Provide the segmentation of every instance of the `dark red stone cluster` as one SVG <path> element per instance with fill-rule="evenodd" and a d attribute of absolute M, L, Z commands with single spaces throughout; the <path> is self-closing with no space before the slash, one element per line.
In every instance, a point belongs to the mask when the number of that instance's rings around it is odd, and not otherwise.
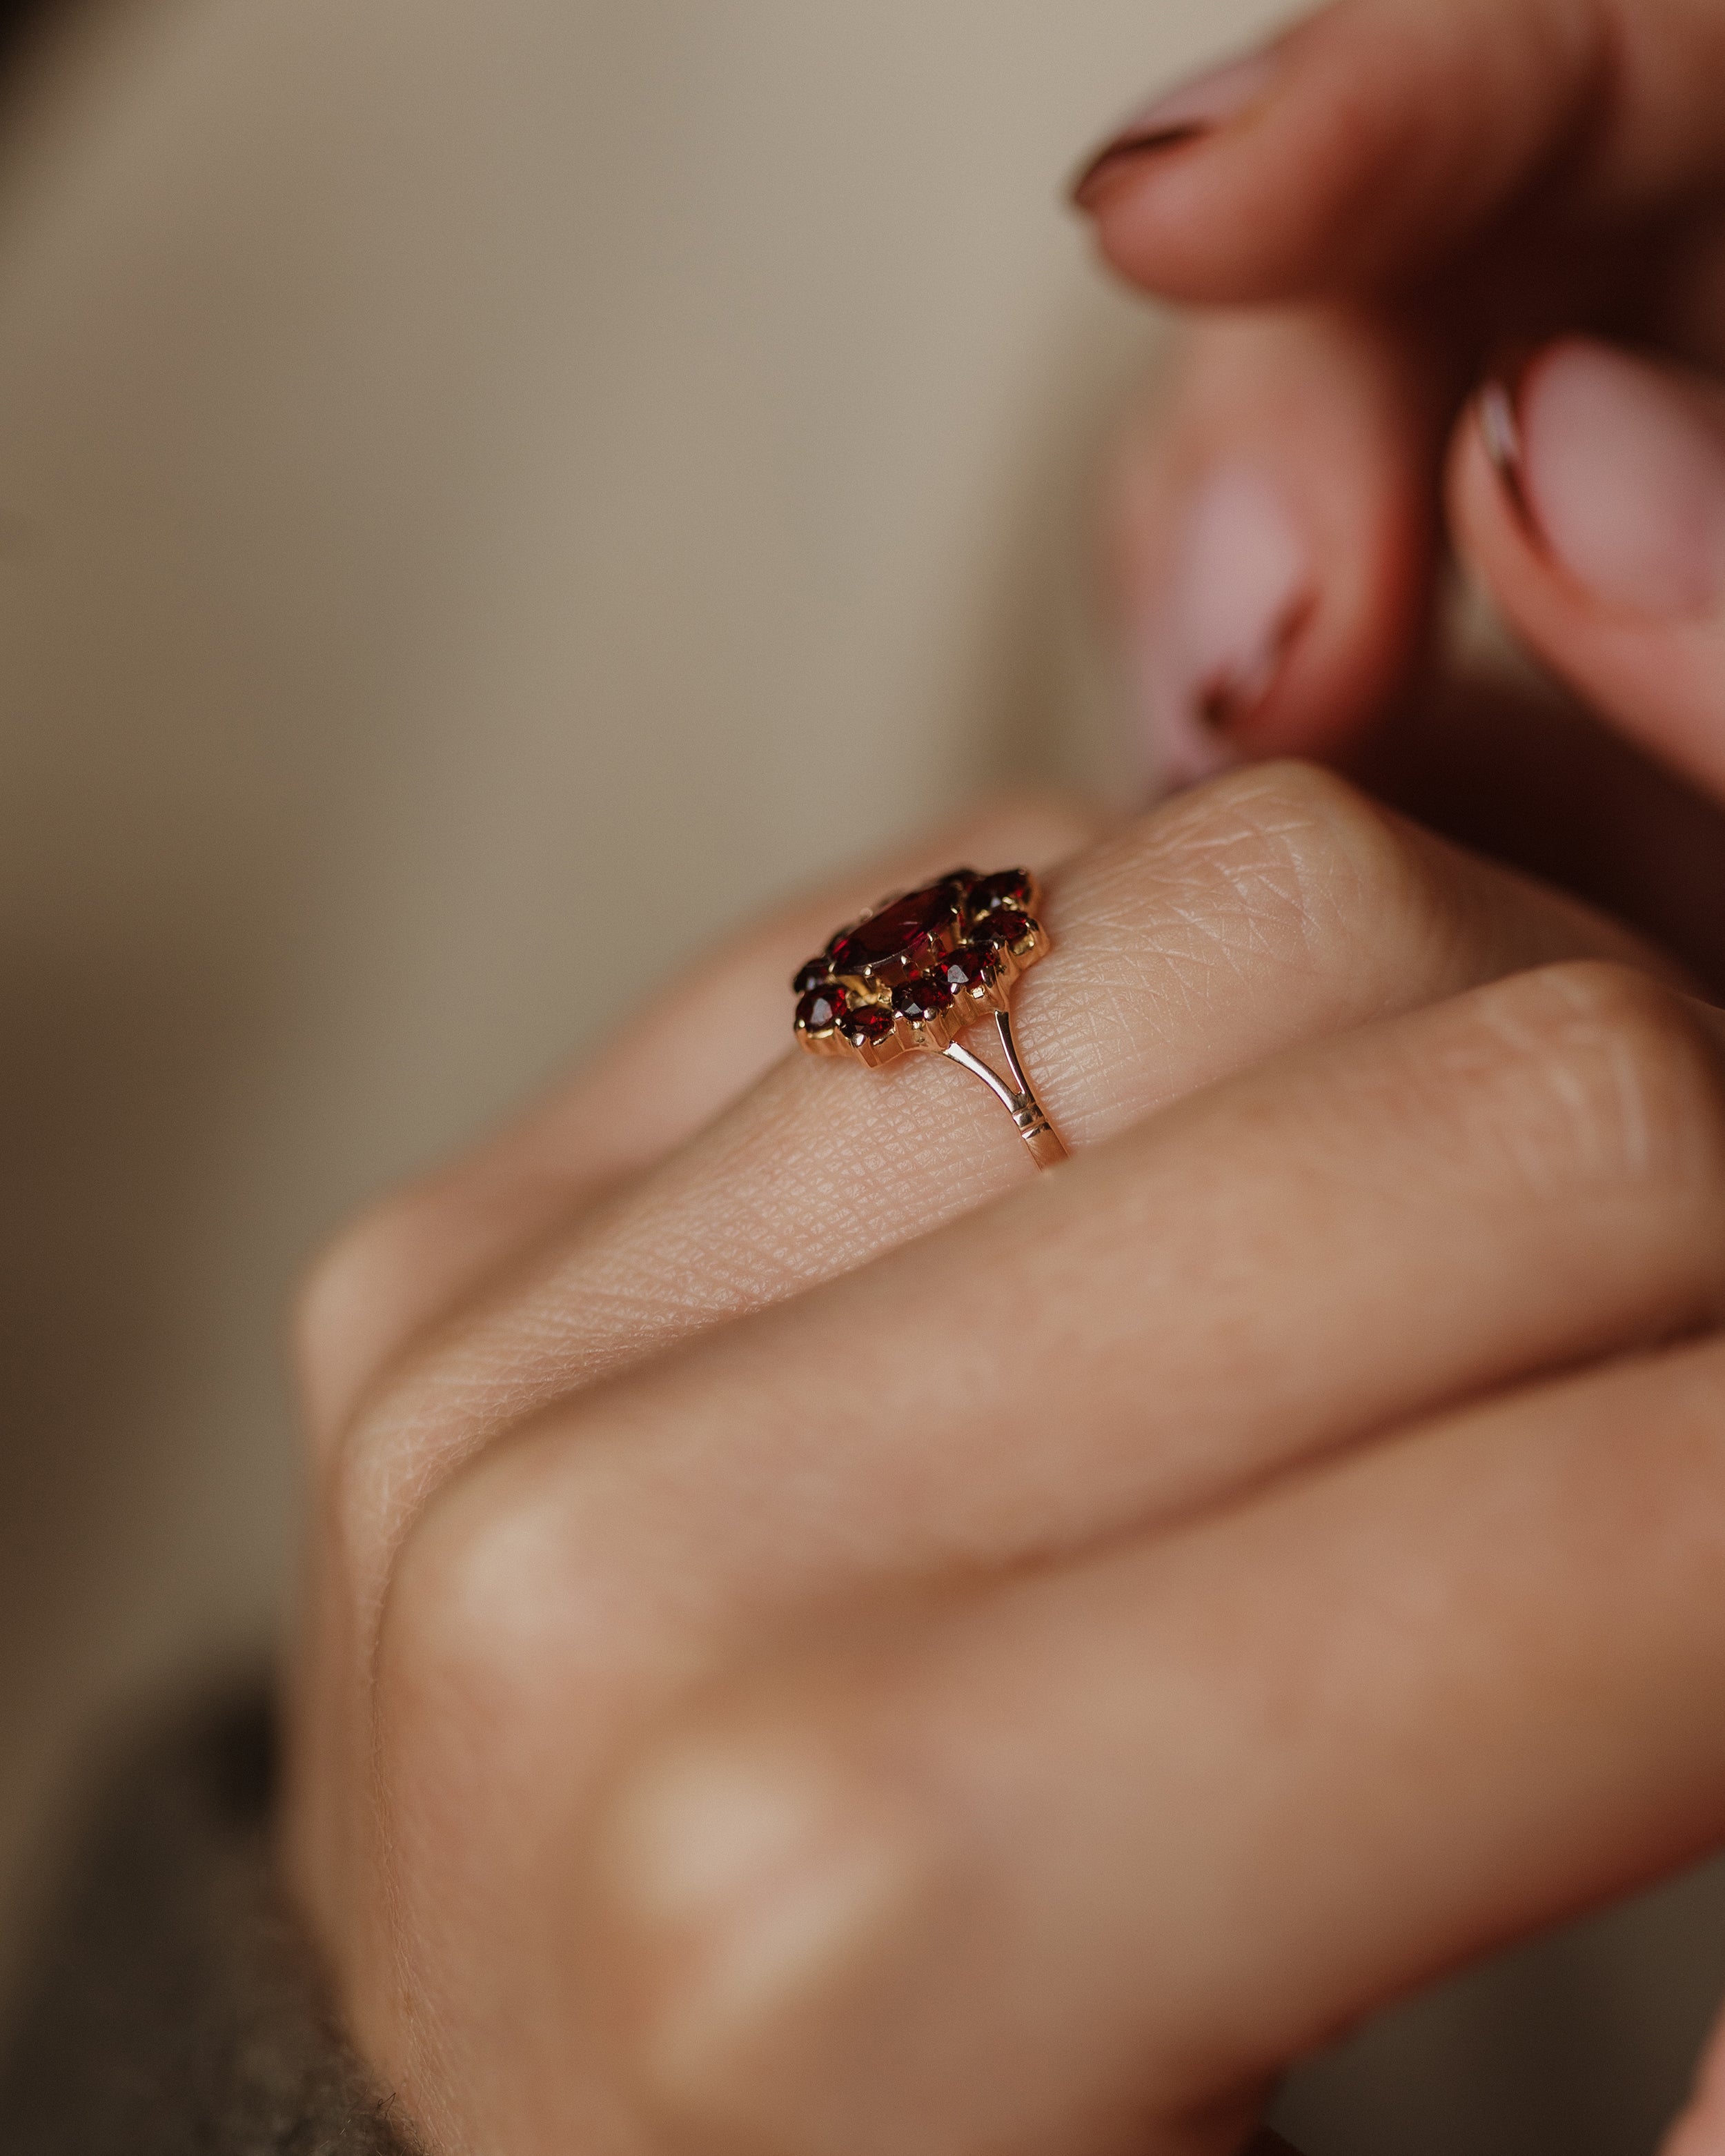
<path fill-rule="evenodd" d="M 1000 975 L 1005 953 L 1029 956 L 1039 931 L 1029 910 L 1035 901 L 1035 884 L 1028 871 L 1010 870 L 983 878 L 961 869 L 925 887 L 899 896 L 834 937 L 824 953 L 799 969 L 794 978 L 797 1033 L 812 1045 L 837 1038 L 860 1049 L 878 1048 L 894 1034 L 896 1018 L 916 1030 L 900 1040 L 917 1040 L 922 1029 L 948 1019 L 958 998 L 987 991 Z"/>

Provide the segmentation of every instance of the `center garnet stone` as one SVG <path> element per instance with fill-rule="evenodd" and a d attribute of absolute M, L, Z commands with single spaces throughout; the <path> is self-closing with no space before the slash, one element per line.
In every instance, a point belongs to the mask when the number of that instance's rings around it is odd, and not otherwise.
<path fill-rule="evenodd" d="M 834 974 L 865 975 L 887 986 L 923 970 L 937 949 L 952 942 L 958 917 L 959 893 L 950 883 L 942 883 L 907 894 L 837 939 L 828 954 Z"/>

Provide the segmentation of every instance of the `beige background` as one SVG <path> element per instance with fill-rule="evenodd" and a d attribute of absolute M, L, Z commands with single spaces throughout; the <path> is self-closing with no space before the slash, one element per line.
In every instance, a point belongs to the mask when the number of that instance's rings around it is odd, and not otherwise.
<path fill-rule="evenodd" d="M 977 790 L 1014 762 L 1116 786 L 1124 769 L 1085 602 L 1085 475 L 1106 416 L 1151 353 L 1153 325 L 1096 275 L 1055 189 L 1086 141 L 1155 81 L 1270 18 L 1239 0 L 110 0 L 58 38 L 13 93 L 0 147 L 0 1850 L 17 1899 L 78 1733 L 159 1672 L 268 1635 L 283 1580 L 295 1477 L 276 1337 L 285 1287 L 309 1245 L 367 1192 L 469 1133 L 591 1040 L 671 961 L 768 894 Z M 1637 2148 L 1695 2035 L 1705 1964 L 1725 1979 L 1717 1894 L 1676 1897 L 1390 2025 L 1294 2101 L 1312 2153 Z"/>

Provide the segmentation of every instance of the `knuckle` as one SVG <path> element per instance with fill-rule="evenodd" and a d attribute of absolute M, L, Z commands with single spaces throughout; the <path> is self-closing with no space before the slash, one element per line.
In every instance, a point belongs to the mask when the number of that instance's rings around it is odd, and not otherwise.
<path fill-rule="evenodd" d="M 578 1803 L 625 1732 L 700 1647 L 665 1646 L 663 1580 L 604 1490 L 569 1479 L 557 1445 L 549 1454 L 487 1455 L 451 1481 L 414 1519 L 382 1584 L 368 1661 L 376 1796 L 388 1834 L 407 1834 L 418 1847 L 470 1837 L 476 1820 L 502 1808 L 521 1830 L 530 1811 L 545 1823 L 547 1790 Z"/>
<path fill-rule="evenodd" d="M 346 1224 L 317 1251 L 304 1270 L 294 1293 L 290 1313 L 291 1336 L 296 1365 L 303 1371 L 317 1373 L 347 1341 L 358 1312 L 369 1308 L 392 1277 L 403 1254 L 404 1241 L 397 1202 L 385 1199 Z"/>
<path fill-rule="evenodd" d="M 1401 820 L 1345 780 L 1316 766 L 1286 761 L 1234 773 L 1189 796 L 1178 805 L 1163 838 L 1183 875 L 1199 886 L 1204 912 L 1218 933 L 1248 932 L 1255 944 L 1328 969 L 1344 962 L 1367 935 L 1382 938 L 1386 923 L 1430 908 L 1435 895 L 1426 862 Z"/>
<path fill-rule="evenodd" d="M 553 1551 L 547 1508 L 523 1500 L 510 1472 L 488 1471 L 488 1464 L 454 1481 L 418 1514 L 394 1560 L 379 1614 L 375 1666 L 379 1697 L 396 1716 L 422 1726 L 483 1727 L 491 1724 L 511 1687 L 543 1664 L 547 1630 L 556 1613 L 567 1614 L 569 1582 Z"/>
<path fill-rule="evenodd" d="M 435 1217 L 424 1188 L 413 1184 L 384 1197 L 348 1223 L 316 1254 L 301 1275 L 290 1306 L 290 1350 L 309 1421 L 316 1425 L 342 1419 L 401 1327 L 403 1312 L 412 1312 L 414 1284 L 419 1278 Z"/>
<path fill-rule="evenodd" d="M 1481 1024 L 1477 1039 L 1492 1094 L 1507 1086 L 1514 1106 L 1508 1124 L 1530 1169 L 1542 1179 L 1553 1173 L 1608 1182 L 1676 1183 L 1688 1189 L 1717 1175 L 1725 1144 L 1721 1078 L 1715 1048 L 1694 1009 L 1678 993 L 1627 966 L 1586 960 L 1541 968 L 1481 992 L 1476 1002 Z"/>
<path fill-rule="evenodd" d="M 612 1784 L 598 1810 L 588 1862 L 614 1948 L 629 1969 L 618 2032 L 642 2063 L 649 2065 L 666 2030 L 689 2025 L 704 1970 L 739 1964 L 770 1902 L 778 1864 L 762 1863 L 734 1893 L 667 1893 L 664 1882 L 686 1875 L 687 1852 L 710 1835 L 714 1800 L 757 1821 L 762 1855 L 770 1851 L 817 1895 L 844 1896 L 848 1881 L 885 1870 L 914 1876 L 925 1897 L 954 1882 L 953 1845 L 905 1790 L 887 1786 L 841 1738 L 845 1709 L 792 1681 L 789 1685 L 735 1684 L 675 1716 Z M 764 2018 L 752 2023 L 721 2020 L 690 2066 L 722 2077 L 747 2065 L 738 2051 L 794 2014 L 793 1999 L 766 2000 Z"/>
<path fill-rule="evenodd" d="M 398 1553 L 375 1615 L 375 1640 L 363 1660 L 362 1833 L 375 1869 L 360 1898 L 373 1943 L 362 1970 L 352 2017 L 385 2067 L 404 2068 L 398 2009 L 403 1979 L 470 2006 L 473 1976 L 486 1953 L 529 1956 L 541 1887 L 522 1884 L 553 1876 L 571 1823 L 565 1801 L 581 1782 L 590 1717 L 571 1713 L 581 1674 L 560 1656 L 553 1620 L 562 1599 L 547 1571 L 547 1523 L 516 1479 L 478 1472 L 456 1481 L 421 1514 Z M 420 2061 L 436 2080 L 437 2061 Z"/>

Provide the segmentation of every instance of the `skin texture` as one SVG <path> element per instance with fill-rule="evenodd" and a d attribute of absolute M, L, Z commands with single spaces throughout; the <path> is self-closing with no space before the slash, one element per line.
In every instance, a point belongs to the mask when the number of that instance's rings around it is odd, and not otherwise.
<path fill-rule="evenodd" d="M 1349 0 L 1294 33 L 1247 109 L 1149 157 L 1116 160 L 1088 203 L 1107 259 L 1144 288 L 1205 305 L 1168 429 L 1127 437 L 1114 480 L 1114 579 L 1127 633 L 1159 619 L 1193 498 L 1218 464 L 1263 476 L 1310 546 L 1311 591 L 1290 611 L 1286 547 L 1266 585 L 1289 624 L 1266 684 L 1224 710 L 1228 775 L 1116 831 L 1027 803 L 816 900 L 717 959 L 709 1086 L 661 1085 L 671 1003 L 514 1133 L 361 1223 L 313 1276 L 300 1323 L 314 1502 L 294 1712 L 287 1857 L 362 2041 L 439 2153 L 728 2156 L 1233 2156 L 1287 2061 L 1425 1976 L 1692 1857 L 1725 1825 L 1725 1744 L 1687 1703 L 1719 1690 L 1725 1164 L 1719 1021 L 1672 961 L 1575 900 L 1435 840 L 1344 779 L 1262 755 L 1322 756 L 1622 908 L 1717 983 L 1724 613 L 1639 613 L 1589 585 L 1538 521 L 1548 429 L 1491 455 L 1473 388 L 1502 337 L 1633 331 L 1703 365 L 1720 348 L 1710 254 L 1725 14 L 1712 0 Z M 1055 950 L 1016 998 L 1025 1057 L 1075 1161 L 1040 1180 L 983 1089 L 922 1060 L 878 1076 L 778 1055 L 789 970 L 855 904 L 959 857 L 1046 865 Z M 1454 698 L 1421 670 L 1444 520 L 1508 619 L 1598 712 Z M 1708 2082 L 1676 2147 L 1712 2156 Z M 1507 372 L 1512 401 L 1538 395 L 1539 355 Z M 1706 383 L 1674 384 L 1709 425 Z"/>
<path fill-rule="evenodd" d="M 1194 731 L 1189 706 L 1147 695 L 1142 720 L 1164 764 L 1217 764 L 1289 751 L 1331 757 L 1470 841 L 1588 892 L 1680 950 L 1715 988 L 1725 979 L 1717 865 L 1725 834 L 1725 593 L 1719 574 L 1725 460 L 1725 226 L 1719 210 L 1725 147 L 1715 120 L 1725 63 L 1725 13 L 1714 0 L 1525 0 L 1509 6 L 1343 0 L 1273 46 L 1267 87 L 1177 152 L 1109 161 L 1107 184 L 1086 201 L 1104 258 L 1146 292 L 1199 301 L 1169 404 L 1122 437 L 1110 483 L 1110 571 L 1127 649 L 1158 632 L 1183 562 L 1183 537 L 1214 473 L 1249 470 L 1308 546 L 1299 631 L 1255 700 Z M 1500 619 L 1577 701 L 1447 680 L 1428 641 L 1448 552 Z M 1672 2156 L 1712 2156 L 1725 2145 L 1725 2046 L 1716 2047 Z"/>
<path fill-rule="evenodd" d="M 657 1947 L 604 1888 L 628 1876 L 601 1854 L 630 1801 L 604 1793 L 660 1718 L 712 1683 L 872 1604 L 886 1616 L 1022 1568 L 1081 1567 L 1121 1537 L 1166 1537 L 1281 1477 L 1472 1395 L 1706 1326 L 1725 1289 L 1711 1024 L 1647 948 L 1584 909 L 1430 839 L 1335 778 L 1291 765 L 1240 773 L 1105 837 L 1051 873 L 1047 913 L 1057 947 L 1020 991 L 1024 1047 L 1078 1160 L 1036 1179 L 998 1107 L 938 1064 L 875 1075 L 793 1059 L 634 1182 L 588 1199 L 407 1344 L 382 1330 L 361 1409 L 319 1451 L 319 1601 L 300 1671 L 293 1851 L 365 2044 L 440 2147 L 653 2148 L 688 2129 L 696 2145 L 755 2145 L 762 2129 L 701 2087 L 658 2086 Z M 1235 2146 L 1271 2064 L 1228 2057 L 1183 2081 L 1074 2092 L 1073 2145 L 1106 2147 L 1119 2104 L 1175 2148 Z M 366 1251 L 403 1250 L 383 1215 L 328 1262 L 350 1280 Z M 923 2146 L 968 2147 L 976 2123 L 932 2107 Z M 328 1287 L 313 1285 L 303 1351 L 315 1365 Z M 788 2146 L 814 2128 L 784 2076 Z M 737 978 L 783 957 L 750 940 Z M 632 1991 L 645 2020 L 616 2022 Z"/>

